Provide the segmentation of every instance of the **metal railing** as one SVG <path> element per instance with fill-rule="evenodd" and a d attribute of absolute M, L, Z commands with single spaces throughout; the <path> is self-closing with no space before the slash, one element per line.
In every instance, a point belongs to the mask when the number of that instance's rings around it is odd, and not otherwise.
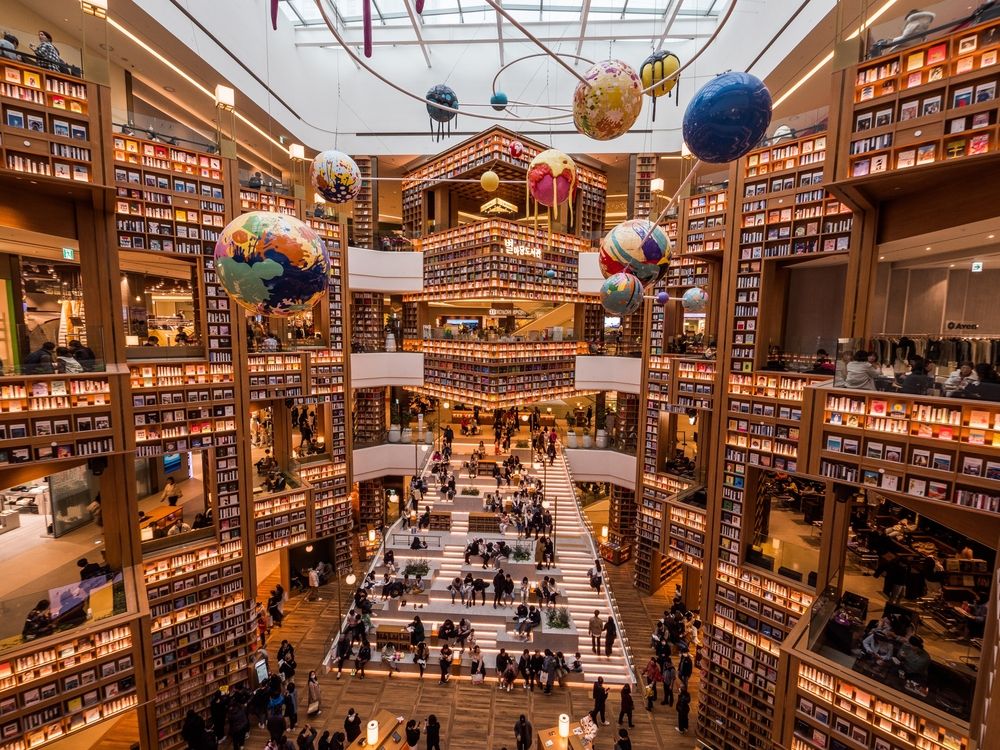
<path fill-rule="evenodd" d="M 638 678 L 632 654 L 630 642 L 623 625 L 623 619 L 616 599 L 609 583 L 605 577 L 605 584 L 603 588 L 614 616 L 618 625 L 618 631 L 626 661 L 626 665 L 633 684 L 638 684 Z M 600 559 L 599 551 L 595 543 L 596 534 L 590 521 L 580 505 L 576 491 L 572 473 L 568 462 L 563 454 L 563 460 L 573 494 L 573 501 L 576 503 L 581 520 L 588 531 L 586 538 L 594 559 Z"/>

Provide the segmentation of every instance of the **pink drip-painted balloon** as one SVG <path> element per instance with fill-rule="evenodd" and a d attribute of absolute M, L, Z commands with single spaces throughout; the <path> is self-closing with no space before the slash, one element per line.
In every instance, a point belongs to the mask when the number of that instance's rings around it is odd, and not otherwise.
<path fill-rule="evenodd" d="M 279 0 L 271 0 L 270 7 L 270 12 L 273 30 L 277 30 L 278 10 L 279 4 Z"/>
<path fill-rule="evenodd" d="M 363 7 L 363 22 L 364 44 L 364 56 L 371 59 L 373 50 L 372 31 L 371 0 L 363 0 L 362 9 Z"/>
<path fill-rule="evenodd" d="M 544 174 L 536 182 L 531 185 L 531 193 L 539 203 L 548 206 L 552 206 L 561 204 L 567 200 L 569 196 L 571 186 L 571 182 L 567 177 L 560 175 L 555 178 L 556 192 L 556 199 L 553 203 L 553 177 L 549 174 Z"/>
<path fill-rule="evenodd" d="M 422 14 L 424 6 L 424 0 L 416 0 L 415 5 L 415 9 L 417 14 Z"/>

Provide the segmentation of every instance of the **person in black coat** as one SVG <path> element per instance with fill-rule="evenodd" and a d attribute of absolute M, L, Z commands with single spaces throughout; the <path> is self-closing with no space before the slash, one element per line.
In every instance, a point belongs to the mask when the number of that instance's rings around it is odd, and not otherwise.
<path fill-rule="evenodd" d="M 689 715 L 691 698 L 686 688 L 682 688 L 676 700 L 676 708 L 678 716 L 677 731 L 683 734 L 687 732 L 689 724 Z"/>
<path fill-rule="evenodd" d="M 229 699 L 220 690 L 216 690 L 212 697 L 209 707 L 213 730 L 217 739 L 222 739 L 226 737 L 225 726 L 225 721 L 228 711 L 228 707 Z"/>
<path fill-rule="evenodd" d="M 605 638 L 605 655 L 610 657 L 613 646 L 617 636 L 617 627 L 613 619 L 610 615 L 604 626 Z"/>
<path fill-rule="evenodd" d="M 440 741 L 440 734 L 441 726 L 435 714 L 430 714 L 425 722 L 424 728 L 424 732 L 427 750 L 441 750 Z"/>
<path fill-rule="evenodd" d="M 621 725 L 624 718 L 628 718 L 629 727 L 634 727 L 633 718 L 634 702 L 629 685 L 626 684 L 621 687 L 621 702 L 620 711 L 617 724 Z"/>
<path fill-rule="evenodd" d="M 359 716 L 352 707 L 344 721 L 344 726 L 348 745 L 354 742 L 361 734 L 361 720 Z"/>
<path fill-rule="evenodd" d="M 227 715 L 229 732 L 228 733 L 233 745 L 233 750 L 243 750 L 250 727 L 250 725 L 246 710 L 239 700 L 234 700 L 230 702 Z"/>
<path fill-rule="evenodd" d="M 625 728 L 621 728 L 618 733 L 618 738 L 616 746 L 616 750 L 632 750 L 632 744 L 628 733 Z"/>
<path fill-rule="evenodd" d="M 190 750 L 207 750 L 209 746 L 209 739 L 205 721 L 199 714 L 192 710 L 188 710 L 182 728 L 181 735 Z"/>
<path fill-rule="evenodd" d="M 606 718 L 606 704 L 610 690 L 604 686 L 603 676 L 599 676 L 593 686 L 592 695 L 594 702 L 594 707 L 590 713 L 592 720 L 596 723 L 599 715 L 602 725 L 610 725 Z"/>
<path fill-rule="evenodd" d="M 498 568 L 497 572 L 493 579 L 494 594 L 493 599 L 493 608 L 497 608 L 506 589 L 506 579 L 502 568 Z"/>
<path fill-rule="evenodd" d="M 533 743 L 533 729 L 531 724 L 522 713 L 514 726 L 514 733 L 516 741 L 516 750 L 531 750 Z"/>
<path fill-rule="evenodd" d="M 421 732 L 417 724 L 416 720 L 410 719 L 405 726 L 405 735 L 407 742 L 407 747 L 416 749 L 420 738 Z"/>

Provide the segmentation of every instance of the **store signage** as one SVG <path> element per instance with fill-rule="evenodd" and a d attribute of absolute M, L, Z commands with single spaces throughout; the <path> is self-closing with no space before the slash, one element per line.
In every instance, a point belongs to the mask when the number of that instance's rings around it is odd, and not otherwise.
<path fill-rule="evenodd" d="M 503 252 L 509 255 L 521 257 L 528 257 L 541 258 L 541 249 L 537 248 L 532 248 L 528 246 L 520 244 L 516 244 L 513 239 L 508 239 L 504 241 Z"/>
<path fill-rule="evenodd" d="M 980 261 L 973 261 L 971 267 L 971 272 L 975 273 L 979 273 L 983 272 L 984 268 L 984 263 Z"/>
<path fill-rule="evenodd" d="M 971 331 L 979 329 L 979 323 L 966 321 L 956 321 L 950 320 L 945 323 L 946 331 L 950 332 Z"/>
<path fill-rule="evenodd" d="M 488 317 L 507 317 L 511 316 L 524 318 L 529 317 L 529 313 L 525 310 L 517 309 L 513 307 L 493 307 L 488 310 Z"/>
<path fill-rule="evenodd" d="M 489 215 L 498 215 L 513 214 L 517 213 L 517 206 L 500 198 L 494 198 L 480 206 L 480 212 Z"/>
<path fill-rule="evenodd" d="M 73 248 L 64 247 L 62 250 L 62 255 L 63 259 L 70 260 L 75 260 L 75 252 Z"/>

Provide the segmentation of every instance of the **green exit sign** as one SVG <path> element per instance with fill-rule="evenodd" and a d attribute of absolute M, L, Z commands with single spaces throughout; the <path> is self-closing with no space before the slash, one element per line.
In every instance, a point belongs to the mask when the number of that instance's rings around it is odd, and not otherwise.
<path fill-rule="evenodd" d="M 62 257 L 67 260 L 75 260 L 75 250 L 72 248 L 63 247 L 62 250 Z"/>
<path fill-rule="evenodd" d="M 972 262 L 971 272 L 975 273 L 979 273 L 983 272 L 984 265 L 983 262 Z"/>

